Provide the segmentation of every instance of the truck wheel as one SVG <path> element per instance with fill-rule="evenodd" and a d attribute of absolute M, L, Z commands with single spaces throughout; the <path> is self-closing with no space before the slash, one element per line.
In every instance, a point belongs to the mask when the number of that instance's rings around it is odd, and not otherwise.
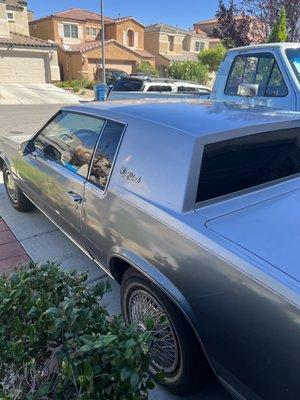
<path fill-rule="evenodd" d="M 146 330 L 146 325 L 145 320 L 147 316 L 151 318 L 154 323 L 152 332 L 153 340 L 151 350 L 152 361 L 150 367 L 150 372 L 154 374 L 164 370 L 164 380 L 163 384 L 167 389 L 176 394 L 184 395 L 188 395 L 196 393 L 208 383 L 212 375 L 209 365 L 191 328 L 182 314 L 171 300 L 160 290 L 140 274 L 132 269 L 128 269 L 124 275 L 121 286 L 121 304 L 124 317 L 127 324 L 136 323 L 142 332 Z"/>
<path fill-rule="evenodd" d="M 35 207 L 30 201 L 22 192 L 18 187 L 15 182 L 13 177 L 10 171 L 6 165 L 4 165 L 2 169 L 3 175 L 4 185 L 10 202 L 15 209 L 22 212 L 27 212 L 32 211 Z"/>

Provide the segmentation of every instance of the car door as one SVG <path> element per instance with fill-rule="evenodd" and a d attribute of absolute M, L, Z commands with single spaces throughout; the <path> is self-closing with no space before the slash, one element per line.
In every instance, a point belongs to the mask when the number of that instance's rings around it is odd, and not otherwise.
<path fill-rule="evenodd" d="M 296 100 L 293 88 L 285 73 L 284 69 L 272 53 L 264 52 L 253 53 L 240 54 L 234 58 L 231 69 L 229 73 L 225 88 L 225 97 L 227 101 L 241 102 L 271 107 L 294 110 L 296 106 Z M 250 91 L 254 93 L 245 93 L 245 90 Z"/>
<path fill-rule="evenodd" d="M 26 182 L 34 196 L 38 207 L 42 205 L 41 209 L 66 233 L 79 243 L 82 243 L 81 226 L 81 212 L 84 187 L 95 146 L 105 121 L 101 119 L 75 112 L 61 111 L 33 140 L 35 151 L 24 160 L 27 164 L 20 167 L 19 173 Z"/>
<path fill-rule="evenodd" d="M 104 266 L 106 265 L 106 256 L 113 242 L 113 237 L 115 233 L 110 230 L 111 221 L 114 217 L 114 202 L 115 198 L 111 192 L 107 190 L 114 163 L 125 127 L 123 124 L 112 121 L 107 121 L 96 147 L 90 170 L 89 176 L 85 186 L 84 198 L 82 214 L 82 230 L 85 246 L 91 255 Z"/>

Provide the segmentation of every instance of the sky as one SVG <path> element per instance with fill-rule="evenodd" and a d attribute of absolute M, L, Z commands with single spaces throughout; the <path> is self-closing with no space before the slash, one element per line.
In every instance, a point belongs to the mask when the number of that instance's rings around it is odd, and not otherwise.
<path fill-rule="evenodd" d="M 153 23 L 163 23 L 178 26 L 182 28 L 191 28 L 194 22 L 203 19 L 214 17 L 218 4 L 218 0 L 141 0 L 104 0 L 104 15 L 115 18 L 119 16 L 132 16 L 143 24 L 146 25 Z M 100 0 L 28 0 L 28 8 L 35 13 L 36 18 L 38 18 L 71 8 L 83 8 L 99 12 L 100 6 Z"/>

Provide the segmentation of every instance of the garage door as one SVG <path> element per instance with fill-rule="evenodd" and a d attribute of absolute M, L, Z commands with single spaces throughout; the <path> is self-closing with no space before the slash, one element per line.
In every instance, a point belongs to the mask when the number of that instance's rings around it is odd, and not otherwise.
<path fill-rule="evenodd" d="M 8 84 L 15 83 L 26 84 L 35 83 L 47 83 L 46 58 L 42 55 L 34 54 L 18 53 L 11 51 L 0 51 L 0 84 Z"/>

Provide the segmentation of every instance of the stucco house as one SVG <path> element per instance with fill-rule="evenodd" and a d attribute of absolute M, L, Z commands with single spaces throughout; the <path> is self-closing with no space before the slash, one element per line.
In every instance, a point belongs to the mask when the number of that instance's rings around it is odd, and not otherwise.
<path fill-rule="evenodd" d="M 101 33 L 101 15 L 84 9 L 73 8 L 66 11 L 56 13 L 46 17 L 30 22 L 30 34 L 38 38 L 54 41 L 58 46 L 58 55 L 61 74 L 63 80 L 77 79 L 81 77 L 87 77 L 90 79 L 97 79 L 101 68 L 101 43 L 100 39 Z M 120 70 L 131 73 L 136 71 L 138 64 L 145 61 L 152 65 L 156 64 L 154 55 L 144 49 L 144 26 L 131 17 L 120 18 L 116 19 L 105 17 L 105 41 L 106 67 Z"/>
<path fill-rule="evenodd" d="M 167 68 L 175 61 L 183 61 L 187 60 L 196 61 L 198 60 L 198 54 L 202 51 L 211 48 L 221 41 L 215 38 L 210 37 L 204 32 L 192 30 L 190 31 L 164 24 L 153 24 L 145 27 L 145 49 L 152 53 L 156 56 L 156 67 L 160 71 L 160 75 L 164 76 Z"/>
<path fill-rule="evenodd" d="M 60 79 L 57 54 L 57 46 L 44 40 L 37 39 L 29 36 L 29 21 L 32 17 L 32 13 L 27 10 L 27 2 L 23 0 L 0 0 L 0 84 L 21 83 L 19 84 L 36 83 L 49 83 Z"/>
<path fill-rule="evenodd" d="M 249 16 L 245 18 L 247 18 L 250 23 L 250 28 L 247 33 L 248 40 L 251 44 L 255 44 L 264 43 L 266 39 L 265 33 L 265 29 L 263 23 L 258 19 L 254 17 Z M 214 37 L 214 32 L 218 25 L 218 21 L 215 17 L 211 19 L 201 20 L 193 24 L 193 27 L 196 33 L 204 33 L 208 36 L 212 38 Z M 236 20 L 241 20 L 245 16 L 240 15 L 236 15 Z"/>

